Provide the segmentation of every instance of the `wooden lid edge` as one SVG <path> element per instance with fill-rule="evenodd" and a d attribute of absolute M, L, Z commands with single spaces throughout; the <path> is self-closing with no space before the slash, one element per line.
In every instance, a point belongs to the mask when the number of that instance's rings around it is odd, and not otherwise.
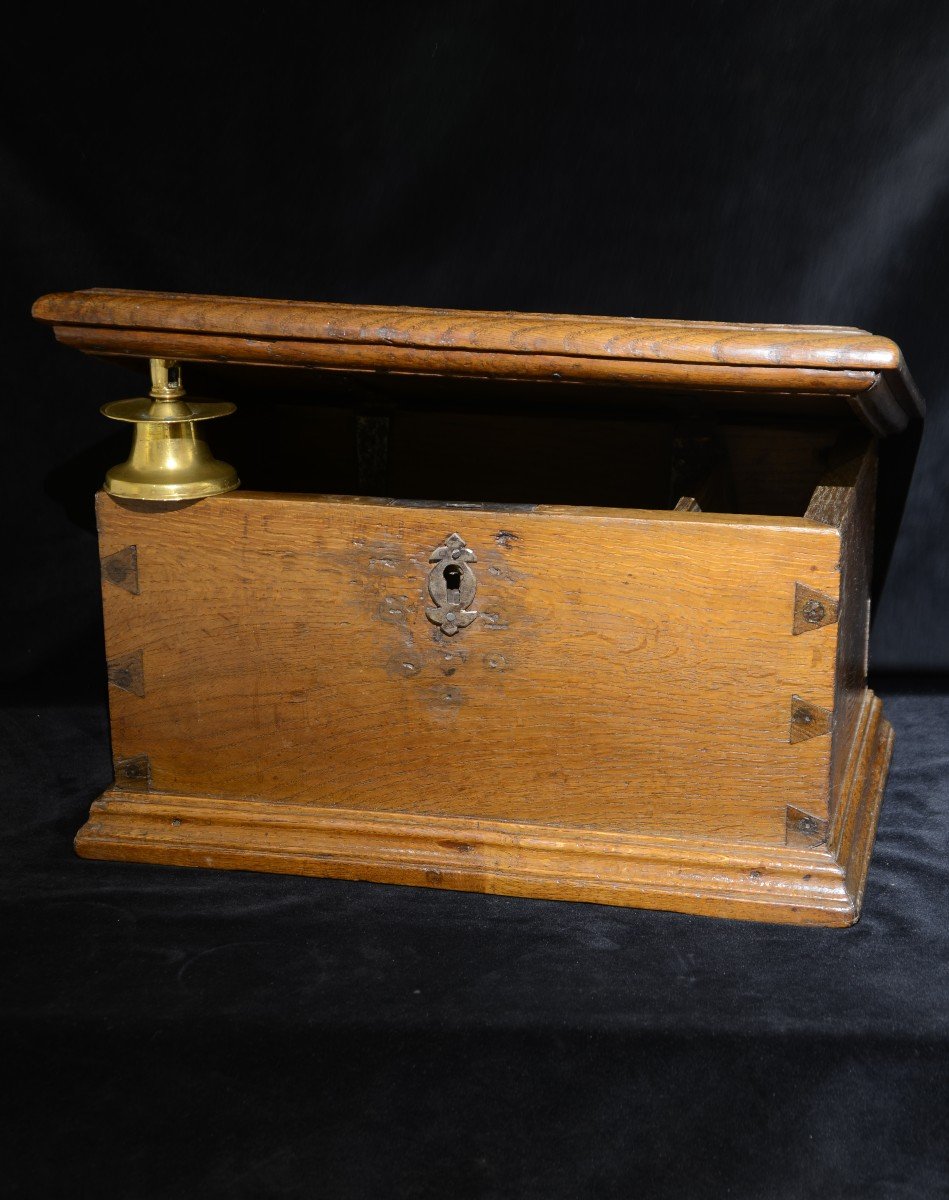
<path fill-rule="evenodd" d="M 521 355 L 550 354 L 611 360 L 740 366 L 886 371 L 901 370 L 900 350 L 893 342 L 861 330 L 842 327 L 761 325 L 548 314 L 510 313 L 280 301 L 100 289 L 43 296 L 33 306 L 33 317 L 46 323 L 120 329 L 190 332 L 270 339 L 308 340 L 341 344 L 401 346 L 424 350 L 459 349 Z"/>

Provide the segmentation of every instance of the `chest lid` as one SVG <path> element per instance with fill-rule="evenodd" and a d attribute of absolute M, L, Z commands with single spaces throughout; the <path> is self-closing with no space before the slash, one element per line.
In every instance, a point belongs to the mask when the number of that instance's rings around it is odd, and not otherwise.
<path fill-rule="evenodd" d="M 480 399 L 488 383 L 534 384 L 537 399 L 576 399 L 592 390 L 653 408 L 681 405 L 683 392 L 703 412 L 727 411 L 841 420 L 851 415 L 878 436 L 899 432 L 925 409 L 896 344 L 883 337 L 850 327 L 749 324 L 316 303 L 105 289 L 46 295 L 34 304 L 33 316 L 52 326 L 59 341 L 89 353 L 143 360 L 155 356 L 202 364 L 224 381 L 236 372 L 251 378 L 262 368 L 281 368 L 282 384 L 314 387 L 313 371 L 336 379 L 372 377 L 397 393 L 408 377 L 416 388 L 423 380 L 468 382 Z"/>

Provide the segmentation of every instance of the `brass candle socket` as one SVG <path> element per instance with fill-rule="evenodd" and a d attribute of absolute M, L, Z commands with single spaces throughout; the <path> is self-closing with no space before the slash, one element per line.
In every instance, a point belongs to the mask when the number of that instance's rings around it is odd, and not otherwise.
<path fill-rule="evenodd" d="M 107 492 L 117 497 L 150 501 L 172 501 L 207 497 L 230 491 L 240 484 L 233 467 L 214 458 L 206 442 L 198 434 L 195 423 L 231 414 L 235 407 L 232 403 L 187 400 L 180 379 L 180 369 L 173 360 L 151 358 L 150 363 L 152 385 L 149 396 L 113 402 L 104 406 L 101 411 L 112 419 L 134 424 L 133 444 L 129 460 L 108 470 L 104 486 Z"/>

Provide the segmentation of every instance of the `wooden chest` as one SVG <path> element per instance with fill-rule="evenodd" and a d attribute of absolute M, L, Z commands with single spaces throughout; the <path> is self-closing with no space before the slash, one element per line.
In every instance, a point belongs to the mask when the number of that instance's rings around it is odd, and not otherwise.
<path fill-rule="evenodd" d="M 187 389 L 237 401 L 237 415 L 213 428 L 210 439 L 253 489 L 177 501 L 145 494 L 170 466 L 140 450 L 134 494 L 112 481 L 97 500 L 116 783 L 95 804 L 75 844 L 83 856 L 308 874 L 815 924 L 847 925 L 858 917 L 891 748 L 892 732 L 865 680 L 879 447 L 887 474 L 878 553 L 896 527 L 915 435 L 881 440 L 917 423 L 923 408 L 894 344 L 860 330 L 377 308 L 97 290 L 44 297 L 33 309 L 64 344 L 140 366 L 149 359 L 181 364 Z"/>

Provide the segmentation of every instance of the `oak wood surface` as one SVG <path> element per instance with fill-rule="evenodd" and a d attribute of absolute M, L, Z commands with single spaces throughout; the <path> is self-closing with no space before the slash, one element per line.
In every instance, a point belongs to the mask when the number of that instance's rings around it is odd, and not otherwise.
<path fill-rule="evenodd" d="M 33 311 L 37 319 L 53 323 L 289 339 L 441 349 L 448 348 L 511 353 L 570 355 L 674 362 L 807 367 L 876 371 L 899 368 L 900 351 L 893 342 L 852 327 L 762 325 L 504 312 L 491 312 L 299 302 L 99 289 L 52 295 L 39 299 Z"/>
<path fill-rule="evenodd" d="M 338 371 L 359 371 L 489 378 L 506 381 L 525 380 L 636 386 L 659 389 L 688 388 L 717 391 L 844 393 L 868 391 L 879 377 L 870 371 L 709 363 L 699 364 L 575 355 L 475 350 L 447 346 L 437 350 L 377 342 L 356 343 L 309 341 L 283 338 L 268 342 L 255 338 L 182 331 L 144 331 L 99 327 L 57 326 L 56 335 L 62 343 L 88 352 L 240 364 L 266 364 L 273 367 L 309 366 Z"/>
<path fill-rule="evenodd" d="M 321 366 L 326 369 L 380 371 L 627 384 L 635 386 L 865 394 L 857 409 L 880 432 L 899 428 L 923 409 L 897 346 L 887 339 L 852 328 L 736 324 L 544 314 L 495 313 L 296 302 L 93 289 L 45 296 L 34 304 L 34 317 L 53 325 L 59 339 L 86 351 L 132 355 L 162 355 L 209 361 Z"/>
<path fill-rule="evenodd" d="M 893 736 L 865 682 L 876 444 L 853 435 L 855 414 L 877 437 L 898 431 L 924 408 L 894 343 L 855 329 L 332 305 L 97 289 L 42 297 L 33 310 L 67 346 L 130 360 L 159 356 L 192 361 L 217 381 L 234 372 L 265 398 L 280 375 L 311 391 L 311 375 L 335 403 L 384 416 L 392 451 L 373 486 L 439 495 L 439 471 L 461 469 L 444 447 L 473 444 L 466 400 L 482 401 L 505 382 L 589 415 L 597 437 L 603 414 L 585 406 L 594 393 L 641 411 L 629 430 L 640 495 L 661 506 L 667 473 L 676 511 L 555 504 L 443 504 L 346 496 L 239 493 L 194 504 L 139 505 L 98 498 L 116 786 L 98 803 L 77 842 L 81 854 L 286 871 L 669 908 L 772 920 L 847 924 L 858 915 Z M 429 590 L 433 551 L 457 530 L 475 553 L 474 619 L 453 638 L 434 622 L 439 592 Z M 512 475 L 489 438 L 457 484 L 507 496 Z M 537 449 L 537 479 L 518 458 L 514 477 L 525 495 L 554 498 Z M 678 458 L 688 458 L 689 427 L 696 445 L 688 487 Z M 630 503 L 623 466 L 613 471 L 619 503 Z M 502 386 L 498 410 L 510 424 L 527 418 L 506 408 Z M 529 459 L 531 437 L 511 438 Z M 835 466 L 813 488 L 829 455 Z"/>
<path fill-rule="evenodd" d="M 806 512 L 808 519 L 828 524 L 840 531 L 841 543 L 836 700 L 832 744 L 831 781 L 832 795 L 842 791 L 842 782 L 861 709 L 867 679 L 874 516 L 878 454 L 876 442 L 847 446 L 816 489 Z"/>
<path fill-rule="evenodd" d="M 311 806 L 127 791 L 113 787 L 96 803 L 76 840 L 77 852 L 84 857 L 298 874 L 555 899 L 578 900 L 756 920 L 837 926 L 850 925 L 859 914 L 892 744 L 892 731 L 882 716 L 879 701 L 867 693 L 850 758 L 838 821 L 831 844 L 810 849 L 758 847 L 685 838 L 659 838 L 503 821 L 325 809 Z"/>
<path fill-rule="evenodd" d="M 837 596 L 840 534 L 831 526 L 799 518 L 736 518 L 715 514 L 543 506 L 489 511 L 340 498 L 237 494 L 170 509 L 123 505 L 102 494 L 97 504 L 103 557 L 135 545 L 139 594 L 104 581 L 107 657 L 125 671 L 131 655 L 141 654 L 141 678 L 110 689 L 114 754 L 123 760 L 148 755 L 155 791 L 413 813 L 784 844 L 787 805 L 828 818 L 830 737 L 789 740 L 792 695 L 829 709 L 834 703 L 837 630 L 833 624 L 794 635 L 796 585 Z M 456 530 L 477 554 L 476 622 L 449 639 L 426 617 L 431 552 Z"/>

